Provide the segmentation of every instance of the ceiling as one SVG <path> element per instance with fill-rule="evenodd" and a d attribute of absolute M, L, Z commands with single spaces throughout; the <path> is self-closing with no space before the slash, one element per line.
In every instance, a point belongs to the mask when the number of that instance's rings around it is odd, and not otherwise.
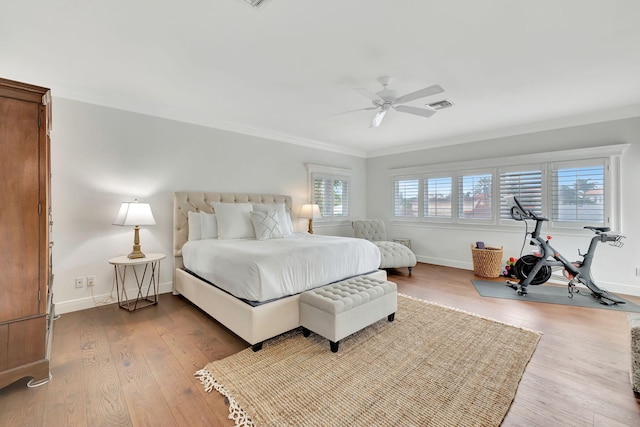
<path fill-rule="evenodd" d="M 0 22 L 0 76 L 52 88 L 53 97 L 60 97 L 366 157 L 640 115 L 640 3 L 636 0 L 542 0 L 536 1 L 478 0 L 271 0 L 259 9 L 249 7 L 243 0 L 41 0 L 19 1 L 3 0 Z M 438 83 L 446 92 L 407 104 L 418 107 L 447 98 L 455 105 L 426 118 L 390 110 L 380 128 L 369 128 L 375 110 L 334 115 L 341 112 L 371 106 L 371 101 L 352 89 L 381 90 L 377 79 L 385 74 L 394 78 L 389 87 L 401 95 Z"/>

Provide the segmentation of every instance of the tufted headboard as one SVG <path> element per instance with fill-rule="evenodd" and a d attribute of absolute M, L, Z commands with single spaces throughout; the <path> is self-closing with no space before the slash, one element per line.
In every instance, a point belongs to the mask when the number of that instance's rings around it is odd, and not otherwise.
<path fill-rule="evenodd" d="M 262 194 L 232 193 L 196 192 L 175 192 L 172 194 L 173 204 L 173 244 L 174 268 L 183 268 L 182 253 L 182 246 L 188 241 L 188 211 L 215 213 L 210 202 L 239 203 L 251 202 L 252 203 L 284 203 L 288 212 L 291 216 L 292 200 L 291 196 L 284 195 Z"/>

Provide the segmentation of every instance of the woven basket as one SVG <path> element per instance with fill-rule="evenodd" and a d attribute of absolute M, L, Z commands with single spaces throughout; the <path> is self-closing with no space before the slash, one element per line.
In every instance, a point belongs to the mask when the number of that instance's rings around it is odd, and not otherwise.
<path fill-rule="evenodd" d="M 495 278 L 500 276 L 502 266 L 503 248 L 488 247 L 484 249 L 477 249 L 473 243 L 471 247 L 474 271 L 474 274 L 482 277 Z"/>

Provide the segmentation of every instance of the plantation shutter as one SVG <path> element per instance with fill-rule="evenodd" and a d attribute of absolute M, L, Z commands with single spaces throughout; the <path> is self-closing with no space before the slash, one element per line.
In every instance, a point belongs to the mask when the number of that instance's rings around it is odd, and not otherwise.
<path fill-rule="evenodd" d="M 417 218 L 419 215 L 419 188 L 420 180 L 417 178 L 407 178 L 403 179 L 394 179 L 394 217 L 400 217 Z"/>
<path fill-rule="evenodd" d="M 425 178 L 423 187 L 424 189 L 424 210 L 423 214 L 424 218 L 452 218 L 452 178 L 449 176 L 445 177 L 437 177 Z"/>
<path fill-rule="evenodd" d="M 487 222 L 492 220 L 493 211 L 492 206 L 493 180 L 493 176 L 491 172 L 488 173 L 480 173 L 466 174 L 458 177 L 458 218 L 462 221 L 469 220 L 469 222 Z"/>
<path fill-rule="evenodd" d="M 556 163 L 552 165 L 552 180 L 551 191 L 552 219 L 554 226 L 565 227 L 581 227 L 585 225 L 598 226 L 606 226 L 605 203 L 606 194 L 605 175 L 608 164 L 605 159 L 594 159 L 586 161 Z"/>
<path fill-rule="evenodd" d="M 350 180 L 345 177 L 337 177 L 318 174 L 313 174 L 313 199 L 314 203 L 318 204 L 323 218 L 342 217 L 349 217 L 350 186 Z"/>
<path fill-rule="evenodd" d="M 510 209 L 506 204 L 505 199 L 508 196 L 516 196 L 523 207 L 534 212 L 537 216 L 542 216 L 543 196 L 543 175 L 541 169 L 529 169 L 527 170 L 502 170 L 500 174 L 500 219 L 512 219 Z"/>

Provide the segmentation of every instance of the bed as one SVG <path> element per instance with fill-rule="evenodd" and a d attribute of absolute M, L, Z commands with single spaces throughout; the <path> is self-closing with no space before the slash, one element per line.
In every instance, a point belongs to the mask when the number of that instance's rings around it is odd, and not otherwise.
<path fill-rule="evenodd" d="M 214 214 L 214 204 L 220 210 L 216 214 L 219 220 L 230 203 L 245 206 L 250 203 L 258 210 L 263 206 L 278 206 L 284 209 L 287 215 L 291 215 L 292 198 L 285 195 L 197 192 L 174 192 L 173 197 L 173 235 L 174 269 L 173 293 L 182 295 L 248 343 L 257 351 L 265 340 L 281 334 L 299 326 L 299 294 L 305 290 L 359 275 L 367 275 L 386 280 L 386 273 L 378 269 L 380 258 L 376 247 L 372 252 L 363 239 L 342 238 L 327 236 L 312 236 L 296 233 L 277 239 L 245 239 L 229 234 L 217 241 L 211 242 L 195 242 L 189 239 L 189 217 L 196 213 Z M 276 244 L 283 246 L 316 246 L 316 251 L 310 257 L 318 261 L 298 260 L 294 264 L 299 264 L 299 269 L 282 274 L 281 280 L 276 279 L 279 263 L 272 264 L 265 258 L 266 266 L 257 262 L 265 251 L 275 251 Z M 345 265 L 337 266 L 338 258 L 322 261 L 323 253 L 334 253 L 333 244 L 337 247 L 343 244 L 354 244 L 348 254 L 362 253 L 362 259 L 352 263 L 352 255 L 338 257 L 350 259 Z M 192 253 L 206 253 L 210 251 L 217 257 L 227 254 L 230 258 L 213 258 L 229 267 L 210 276 L 206 262 L 193 260 Z M 265 285 L 257 291 L 236 297 L 234 287 L 246 289 L 252 280 Z M 307 278 L 308 273 L 315 264 L 321 265 L 319 274 Z M 274 288 L 281 288 L 284 295 L 275 294 Z M 248 261 L 247 267 L 243 267 L 239 261 Z M 306 249 L 295 249 L 300 256 Z M 185 268 L 185 254 L 187 258 L 189 269 Z M 276 255 L 277 259 L 284 260 L 286 256 Z M 225 225 L 224 232 L 228 232 L 229 227 Z M 193 232 L 197 225 L 194 220 Z"/>

